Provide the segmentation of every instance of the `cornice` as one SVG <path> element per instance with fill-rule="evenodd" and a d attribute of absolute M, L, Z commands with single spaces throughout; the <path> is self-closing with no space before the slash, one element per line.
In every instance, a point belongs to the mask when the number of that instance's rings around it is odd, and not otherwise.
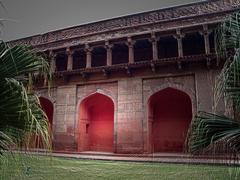
<path fill-rule="evenodd" d="M 65 46 L 66 43 L 69 46 L 78 44 L 84 41 L 84 42 L 97 40 L 97 41 L 107 37 L 121 36 L 121 33 L 138 33 L 146 31 L 150 29 L 149 26 L 154 30 L 161 30 L 173 28 L 177 25 L 182 26 L 186 25 L 186 23 L 194 25 L 201 23 L 209 23 L 209 17 L 214 21 L 221 18 L 222 19 L 228 13 L 238 10 L 240 7 L 240 0 L 211 0 L 174 7 L 157 10 L 135 14 L 101 21 L 59 30 L 50 32 L 40 35 L 25 38 L 9 42 L 11 45 L 20 44 L 24 44 L 31 45 L 40 49 L 53 48 L 61 46 Z M 171 22 L 180 22 L 175 24 Z M 100 36 L 98 35 L 103 34 Z"/>

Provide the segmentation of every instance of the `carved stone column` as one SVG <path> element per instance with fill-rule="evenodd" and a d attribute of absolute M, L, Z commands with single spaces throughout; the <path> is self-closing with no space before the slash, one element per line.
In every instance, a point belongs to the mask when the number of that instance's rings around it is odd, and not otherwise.
<path fill-rule="evenodd" d="M 157 60 L 158 58 L 158 52 L 157 43 L 158 39 L 156 38 L 155 33 L 152 33 L 151 36 L 152 47 L 153 57 L 152 55 L 153 59 L 153 60 Z"/>
<path fill-rule="evenodd" d="M 181 30 L 179 29 L 176 30 L 176 35 L 174 36 L 177 40 L 178 48 L 178 57 L 183 57 L 183 49 L 182 40 L 184 36 L 181 32 Z"/>
<path fill-rule="evenodd" d="M 210 46 L 209 37 L 210 31 L 208 30 L 208 26 L 207 25 L 203 25 L 203 32 L 200 33 L 204 36 L 205 49 L 205 53 L 207 54 L 210 54 Z"/>
<path fill-rule="evenodd" d="M 91 68 L 91 58 L 92 60 L 91 54 L 92 48 L 88 46 L 90 45 L 86 44 L 85 46 L 86 56 L 86 68 Z"/>
<path fill-rule="evenodd" d="M 70 72 L 73 68 L 73 58 L 72 54 L 73 56 L 73 52 L 69 47 L 66 49 L 67 57 L 68 55 L 67 66 L 67 70 L 70 70 Z"/>
<path fill-rule="evenodd" d="M 56 70 L 56 53 L 55 53 L 51 50 L 49 54 L 50 60 L 50 69 L 53 74 Z"/>
<path fill-rule="evenodd" d="M 109 41 L 106 41 L 105 43 L 105 47 L 107 51 L 107 66 L 111 66 L 112 64 L 112 49 L 113 45 L 110 44 Z"/>
<path fill-rule="evenodd" d="M 135 63 L 134 62 L 134 44 L 135 42 L 130 38 L 132 37 L 128 37 L 127 44 L 128 45 L 129 55 L 128 60 L 129 64 Z"/>

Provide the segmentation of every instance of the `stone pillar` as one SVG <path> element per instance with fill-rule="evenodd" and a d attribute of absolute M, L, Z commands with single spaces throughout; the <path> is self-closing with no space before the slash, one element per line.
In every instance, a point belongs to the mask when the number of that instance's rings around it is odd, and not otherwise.
<path fill-rule="evenodd" d="M 86 56 L 86 68 L 91 68 L 91 58 L 92 60 L 91 55 L 92 48 L 88 46 L 90 45 L 86 44 L 85 46 Z"/>
<path fill-rule="evenodd" d="M 106 41 L 105 43 L 105 47 L 107 51 L 107 66 L 111 66 L 112 64 L 112 48 L 113 46 L 108 42 L 110 41 Z"/>
<path fill-rule="evenodd" d="M 144 149 L 144 138 L 143 129 L 146 129 L 147 127 L 143 127 L 144 120 L 143 91 L 143 80 L 140 78 L 129 78 L 123 79 L 118 81 L 118 91 L 117 112 L 116 117 L 117 115 L 116 130 L 117 134 L 116 138 L 117 146 L 117 153 L 143 153 Z"/>
<path fill-rule="evenodd" d="M 156 38 L 155 33 L 152 33 L 151 37 L 152 47 L 153 57 L 152 55 L 153 59 L 154 60 L 158 60 L 158 52 L 157 43 L 158 39 Z"/>
<path fill-rule="evenodd" d="M 181 32 L 181 30 L 179 29 L 176 30 L 176 35 L 174 36 L 177 40 L 178 48 L 178 57 L 183 57 L 183 50 L 182 39 L 184 36 Z"/>
<path fill-rule="evenodd" d="M 127 39 L 128 42 L 127 43 L 129 51 L 129 56 L 128 60 L 129 64 L 135 63 L 134 62 L 134 41 L 130 38 L 132 37 L 128 37 L 128 41 Z"/>
<path fill-rule="evenodd" d="M 68 57 L 67 66 L 67 70 L 70 70 L 70 72 L 73 68 L 73 59 L 72 54 L 73 56 L 73 51 L 68 47 L 66 50 L 67 55 Z"/>
<path fill-rule="evenodd" d="M 51 50 L 49 54 L 50 60 L 50 69 L 53 74 L 56 70 L 56 53 L 55 53 Z"/>
<path fill-rule="evenodd" d="M 203 32 L 201 33 L 204 37 L 205 48 L 205 52 L 206 54 L 210 54 L 210 46 L 209 37 L 210 31 L 208 30 L 208 26 L 207 25 L 203 25 Z"/>
<path fill-rule="evenodd" d="M 66 86 L 59 86 L 56 90 L 56 99 L 54 111 L 54 142 L 54 147 L 56 150 L 65 151 L 77 151 L 77 139 L 76 137 L 77 135 L 75 131 L 76 127 L 75 117 L 76 111 L 76 102 L 77 96 L 76 98 L 77 86 L 75 85 L 70 85 Z"/>

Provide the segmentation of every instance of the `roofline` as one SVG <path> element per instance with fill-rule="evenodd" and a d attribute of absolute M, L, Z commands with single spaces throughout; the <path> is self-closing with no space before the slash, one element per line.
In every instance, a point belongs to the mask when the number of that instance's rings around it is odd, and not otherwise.
<path fill-rule="evenodd" d="M 202 1 L 189 3 L 186 3 L 178 5 L 174 5 L 169 7 L 165 7 L 158 9 L 154 9 L 149 11 L 139 12 L 131 14 L 120 16 L 119 16 L 112 18 L 108 18 L 100 20 L 93 21 L 88 23 L 85 23 L 81 24 L 58 29 L 49 31 L 44 33 L 38 34 L 33 35 L 21 38 L 15 39 L 9 41 L 7 42 L 12 42 L 20 40 L 22 40 L 38 36 L 42 36 L 47 34 L 61 31 L 71 29 L 80 27 L 84 26 L 93 25 L 91 24 L 103 23 L 112 20 L 116 20 L 122 18 L 126 18 L 134 16 L 144 15 L 145 14 L 154 12 L 159 11 L 171 10 L 172 9 L 184 7 L 195 5 L 204 4 L 208 2 L 220 1 L 218 0 L 206 0 Z"/>
<path fill-rule="evenodd" d="M 100 23 L 112 20 L 115 20 L 121 18 L 126 18 L 134 16 L 138 16 L 141 15 L 158 11 L 168 10 L 177 8 L 181 8 L 182 7 L 194 5 L 203 4 L 207 2 L 220 1 L 218 0 L 206 0 L 202 1 L 189 3 L 186 3 L 178 5 L 174 5 L 169 7 L 165 7 L 157 9 L 155 9 L 148 11 L 138 12 L 131 14 L 122 15 L 111 18 L 108 18 L 94 21 L 81 24 L 68 27 L 59 29 L 46 32 L 46 33 L 40 34 L 38 35 L 42 35 L 45 34 L 59 31 L 66 30 L 78 27 L 89 25 L 93 24 Z"/>

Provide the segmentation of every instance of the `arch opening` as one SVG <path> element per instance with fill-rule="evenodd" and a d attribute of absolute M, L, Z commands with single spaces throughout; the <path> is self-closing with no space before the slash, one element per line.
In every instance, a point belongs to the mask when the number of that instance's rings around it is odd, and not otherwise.
<path fill-rule="evenodd" d="M 149 61 L 153 59 L 152 54 L 152 44 L 148 39 L 145 39 L 141 40 L 137 40 L 135 44 L 134 45 L 134 61 L 136 62 L 145 61 Z"/>
<path fill-rule="evenodd" d="M 128 54 L 129 54 L 128 50 L 128 46 L 125 44 L 116 44 L 113 46 L 112 53 L 112 62 L 113 66 L 115 64 L 119 64 L 128 63 Z"/>
<path fill-rule="evenodd" d="M 114 104 L 112 100 L 108 97 L 102 94 L 97 93 L 88 97 L 81 102 L 79 109 L 80 114 L 79 119 L 79 140 L 78 147 L 79 151 L 94 151 L 109 152 L 113 152 L 113 143 L 114 137 L 113 139 L 114 117 Z"/>
<path fill-rule="evenodd" d="M 210 50 L 211 53 L 215 53 L 215 36 L 214 32 L 211 32 L 209 36 L 209 40 Z"/>
<path fill-rule="evenodd" d="M 52 128 L 53 118 L 53 110 L 54 112 L 53 103 L 51 101 L 46 98 L 42 97 L 39 97 L 40 103 L 41 106 L 43 110 L 46 114 L 48 118 L 48 123 L 49 121 L 50 128 Z"/>
<path fill-rule="evenodd" d="M 106 66 L 107 60 L 107 52 L 105 48 L 103 47 L 95 47 L 92 52 L 92 67 L 95 67 Z"/>
<path fill-rule="evenodd" d="M 171 88 L 166 88 L 152 95 L 149 100 L 148 121 L 149 119 L 149 131 L 150 135 L 149 138 L 150 152 L 173 152 L 178 153 L 183 152 L 188 129 L 191 122 L 192 116 L 192 106 L 190 97 L 185 93 L 181 91 Z"/>
<path fill-rule="evenodd" d="M 67 60 L 68 58 L 66 54 L 64 53 L 58 53 L 56 57 L 56 71 L 63 71 L 67 70 Z"/>
<path fill-rule="evenodd" d="M 53 123 L 53 119 L 54 107 L 52 102 L 48 99 L 43 97 L 39 97 L 40 104 L 42 109 L 45 113 L 48 119 L 48 124 L 50 128 L 51 131 L 49 132 L 52 132 Z M 42 149 L 45 148 L 43 144 L 43 143 L 42 139 L 38 136 L 34 137 L 32 137 L 33 139 L 31 141 L 32 144 L 30 145 L 34 148 L 38 148 Z"/>
<path fill-rule="evenodd" d="M 158 58 L 160 59 L 167 58 L 178 57 L 178 48 L 177 41 L 174 37 L 170 36 L 165 36 L 167 37 L 161 37 L 158 42 L 157 44 L 158 50 Z"/>
<path fill-rule="evenodd" d="M 78 69 L 86 68 L 86 52 L 82 49 L 80 50 L 78 50 L 73 53 L 73 70 Z"/>
<path fill-rule="evenodd" d="M 188 35 L 187 33 L 183 39 L 182 44 L 183 42 L 183 55 L 186 56 L 191 55 L 195 55 L 204 54 L 205 52 L 204 37 L 198 33 L 189 33 Z"/>

